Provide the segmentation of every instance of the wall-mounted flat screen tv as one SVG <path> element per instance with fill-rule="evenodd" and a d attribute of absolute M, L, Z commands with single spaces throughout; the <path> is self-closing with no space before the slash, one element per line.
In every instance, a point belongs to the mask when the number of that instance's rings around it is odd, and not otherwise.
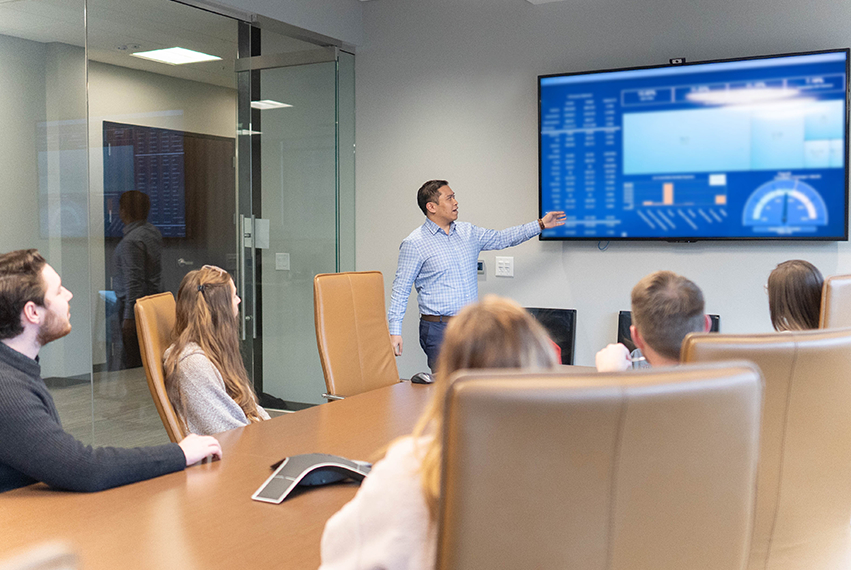
<path fill-rule="evenodd" d="M 544 231 L 541 240 L 604 240 L 655 239 L 675 241 L 738 239 L 847 240 L 849 99 L 849 49 L 557 75 L 539 76 L 539 211 L 565 210 L 568 218 L 564 226 Z"/>

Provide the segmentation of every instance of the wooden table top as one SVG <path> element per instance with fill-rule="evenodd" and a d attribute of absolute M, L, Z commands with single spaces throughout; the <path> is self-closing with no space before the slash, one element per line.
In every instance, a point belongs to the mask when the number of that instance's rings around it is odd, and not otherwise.
<path fill-rule="evenodd" d="M 0 559 L 44 541 L 62 540 L 78 553 L 83 570 L 96 570 L 101 568 L 144 569 L 180 567 L 184 569 L 239 568 L 318 568 L 320 561 L 319 543 L 326 520 L 352 498 L 358 488 L 356 484 L 338 484 L 296 492 L 280 505 L 261 503 L 249 498 L 271 473 L 270 465 L 286 456 L 315 452 L 335 454 L 354 459 L 375 461 L 394 438 L 410 433 L 430 398 L 433 387 L 406 382 L 223 433 L 217 436 L 223 447 L 223 460 L 192 467 L 184 471 L 107 491 L 90 494 L 55 491 L 40 483 L 0 495 Z"/>

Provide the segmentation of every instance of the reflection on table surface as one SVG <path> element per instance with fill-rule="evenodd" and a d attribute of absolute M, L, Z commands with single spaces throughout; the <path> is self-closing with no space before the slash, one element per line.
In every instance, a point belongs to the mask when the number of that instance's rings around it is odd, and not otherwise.
<path fill-rule="evenodd" d="M 41 484 L 0 494 L 0 559 L 41 541 L 66 540 L 78 551 L 82 568 L 93 570 L 100 568 L 236 568 L 250 565 L 260 567 L 315 568 L 319 566 L 319 543 L 325 521 L 354 495 L 358 486 L 350 482 L 296 492 L 280 506 L 253 501 L 249 498 L 271 473 L 270 465 L 283 457 L 304 453 L 321 452 L 370 461 L 378 459 L 391 441 L 410 432 L 431 397 L 432 386 L 403 383 L 218 434 L 223 450 L 223 460 L 194 466 L 182 472 L 90 495 L 52 490 Z"/>

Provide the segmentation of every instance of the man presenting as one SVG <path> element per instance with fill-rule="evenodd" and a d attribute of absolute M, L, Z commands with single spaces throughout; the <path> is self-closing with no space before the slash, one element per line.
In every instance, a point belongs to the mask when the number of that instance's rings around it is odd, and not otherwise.
<path fill-rule="evenodd" d="M 683 340 L 690 332 L 707 332 L 711 323 L 709 316 L 704 314 L 704 297 L 698 286 L 686 278 L 669 271 L 657 271 L 643 278 L 633 289 L 631 294 L 632 320 L 630 335 L 637 348 L 631 354 L 623 344 L 611 344 L 597 353 L 595 358 L 597 370 L 601 372 L 621 371 L 647 366 L 669 366 L 679 364 L 680 351 Z"/>
<path fill-rule="evenodd" d="M 129 449 L 85 446 L 63 430 L 52 397 L 40 375 L 38 354 L 41 347 L 68 334 L 71 330 L 69 305 L 72 295 L 61 283 L 61 278 L 35 249 L 0 254 L 0 493 L 41 481 L 53 487 L 76 491 L 97 491 L 135 482 L 180 470 L 207 457 L 222 455 L 218 440 L 208 436 L 189 435 L 178 444 Z"/>
<path fill-rule="evenodd" d="M 427 218 L 424 224 L 412 232 L 401 244 L 397 271 L 393 283 L 388 321 L 394 353 L 398 356 L 402 354 L 402 323 L 412 284 L 416 288 L 421 319 L 419 329 L 420 343 L 427 356 L 429 367 L 434 371 L 446 324 L 462 307 L 478 299 L 477 263 L 479 252 L 486 250 L 498 250 L 517 245 L 540 234 L 542 230 L 564 225 L 565 212 L 550 212 L 541 219 L 500 231 L 484 229 L 465 222 L 456 222 L 458 215 L 458 203 L 454 193 L 445 180 L 430 180 L 418 190 L 417 203 Z"/>

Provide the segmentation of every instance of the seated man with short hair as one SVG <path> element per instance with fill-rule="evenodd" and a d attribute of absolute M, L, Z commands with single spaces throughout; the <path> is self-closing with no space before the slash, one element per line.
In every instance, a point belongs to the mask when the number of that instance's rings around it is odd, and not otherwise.
<path fill-rule="evenodd" d="M 632 316 L 631 337 L 638 349 L 631 354 L 623 344 L 610 344 L 595 356 L 597 370 L 601 372 L 621 371 L 644 365 L 641 359 L 646 359 L 646 363 L 653 366 L 675 365 L 679 363 L 680 350 L 684 337 L 691 332 L 707 332 L 710 327 L 710 319 L 704 312 L 704 299 L 701 290 L 691 281 L 670 271 L 657 271 L 643 278 L 633 289 L 631 294 Z"/>
<path fill-rule="evenodd" d="M 135 482 L 181 470 L 210 456 L 221 457 L 221 449 L 217 440 L 209 436 L 189 435 L 179 443 L 129 449 L 107 447 L 95 448 L 85 445 L 63 430 L 53 399 L 40 375 L 38 356 L 41 347 L 68 334 L 71 330 L 69 304 L 73 294 L 62 285 L 60 276 L 34 248 L 0 255 L 0 493 L 41 481 L 53 487 L 76 491 L 97 491 Z"/>

